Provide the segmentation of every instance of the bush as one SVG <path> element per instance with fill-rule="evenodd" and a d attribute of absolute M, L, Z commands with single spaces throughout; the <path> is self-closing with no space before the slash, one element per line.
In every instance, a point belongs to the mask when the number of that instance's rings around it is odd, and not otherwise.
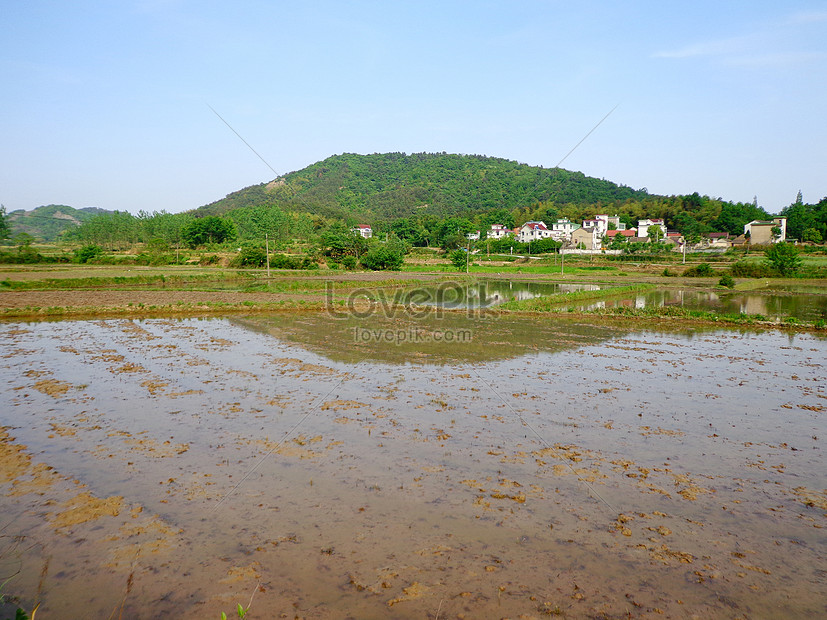
<path fill-rule="evenodd" d="M 238 255 L 231 260 L 230 265 L 232 267 L 239 268 L 243 267 L 252 268 L 256 268 L 265 266 L 267 261 L 267 256 L 265 250 L 259 247 L 244 247 Z"/>
<path fill-rule="evenodd" d="M 691 267 L 685 270 L 682 275 L 685 277 L 708 277 L 713 275 L 713 271 L 711 267 L 708 263 L 701 263 L 701 264 Z"/>
<path fill-rule="evenodd" d="M 361 262 L 367 269 L 374 270 L 399 270 L 404 262 L 404 254 L 400 251 L 386 245 L 381 245 L 373 248 L 362 258 Z"/>
<path fill-rule="evenodd" d="M 735 285 L 735 281 L 733 277 L 728 274 L 724 274 L 720 279 L 718 283 L 721 287 L 722 286 L 729 288 L 733 288 Z"/>
<path fill-rule="evenodd" d="M 668 268 L 664 268 L 663 272 L 660 274 L 664 277 L 673 277 L 677 275 L 673 272 L 667 267 Z"/>
<path fill-rule="evenodd" d="M 343 256 L 340 262 L 343 267 L 348 270 L 354 270 L 357 265 L 357 261 L 355 257 L 349 255 L 347 256 Z"/>
<path fill-rule="evenodd" d="M 99 256 L 103 253 L 103 249 L 96 245 L 89 244 L 80 248 L 74 252 L 74 261 L 83 264 Z"/>
<path fill-rule="evenodd" d="M 730 273 L 733 277 L 750 278 L 760 278 L 773 277 L 777 274 L 765 263 L 750 262 L 742 260 L 735 263 L 730 269 Z"/>
<path fill-rule="evenodd" d="M 199 265 L 206 266 L 216 264 L 220 262 L 220 258 L 216 253 L 211 255 L 206 255 L 201 257 L 199 261 Z"/>

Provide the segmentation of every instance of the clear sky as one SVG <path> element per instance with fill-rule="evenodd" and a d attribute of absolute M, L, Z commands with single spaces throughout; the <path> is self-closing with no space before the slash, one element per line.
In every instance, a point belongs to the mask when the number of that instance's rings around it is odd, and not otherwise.
<path fill-rule="evenodd" d="M 699 193 L 735 201 L 753 200 L 773 214 L 793 202 L 800 188 L 807 203 L 827 196 L 827 1 L 568 1 L 544 0 L 208 1 L 168 0 L 74 1 L 6 0 L 0 11 L 3 44 L 0 48 L 0 202 L 10 211 L 54 203 L 131 211 L 184 211 L 223 197 L 227 193 L 274 178 L 274 174 L 210 111 L 210 105 L 281 175 L 335 154 L 399 151 L 485 154 L 553 168 L 616 104 L 618 109 L 562 164 L 565 168 L 661 194 Z"/>

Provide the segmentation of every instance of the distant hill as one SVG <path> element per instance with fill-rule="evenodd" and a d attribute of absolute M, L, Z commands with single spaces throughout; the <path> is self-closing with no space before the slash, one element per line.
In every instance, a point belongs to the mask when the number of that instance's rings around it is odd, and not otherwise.
<path fill-rule="evenodd" d="M 26 233 L 39 240 L 46 241 L 56 241 L 62 232 L 75 227 L 97 215 L 111 212 L 95 207 L 89 207 L 78 209 L 64 205 L 47 205 L 38 207 L 32 211 L 18 210 L 8 213 L 8 220 L 10 228 L 10 236 L 12 240 L 18 233 Z"/>
<path fill-rule="evenodd" d="M 581 205 L 616 204 L 631 200 L 644 200 L 652 196 L 645 190 L 638 190 L 563 169 L 538 167 L 494 157 L 440 153 L 394 153 L 363 155 L 347 153 L 331 157 L 268 183 L 245 188 L 196 210 L 195 215 L 220 215 L 235 209 L 252 206 L 275 205 L 287 210 L 304 211 L 335 218 L 357 216 L 368 221 L 393 219 L 425 214 L 441 216 L 472 213 L 504 208 L 510 210 L 548 201 Z"/>

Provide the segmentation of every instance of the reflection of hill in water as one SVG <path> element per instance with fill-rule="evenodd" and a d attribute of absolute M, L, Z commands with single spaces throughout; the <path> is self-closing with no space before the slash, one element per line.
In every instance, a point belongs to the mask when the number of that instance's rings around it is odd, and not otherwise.
<path fill-rule="evenodd" d="M 251 330 L 270 334 L 282 340 L 295 343 L 337 362 L 353 363 L 365 360 L 394 364 L 414 363 L 439 365 L 460 362 L 482 362 L 509 359 L 536 352 L 554 352 L 597 343 L 629 334 L 629 330 L 562 319 L 542 320 L 532 317 L 468 317 L 463 314 L 446 313 L 442 318 L 432 314 L 425 318 L 371 316 L 366 318 L 348 317 L 335 318 L 323 313 L 312 313 L 244 317 L 230 319 L 233 323 Z"/>

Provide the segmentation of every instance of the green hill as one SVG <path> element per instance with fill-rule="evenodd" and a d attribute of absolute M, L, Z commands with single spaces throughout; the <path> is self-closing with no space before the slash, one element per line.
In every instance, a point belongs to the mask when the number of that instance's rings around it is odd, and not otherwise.
<path fill-rule="evenodd" d="M 547 202 L 582 205 L 617 204 L 629 201 L 639 201 L 651 197 L 645 190 L 639 190 L 558 168 L 544 168 L 488 156 L 420 153 L 413 154 L 397 153 L 362 155 L 348 153 L 331 157 L 268 183 L 245 188 L 196 210 L 196 215 L 220 215 L 235 209 L 253 206 L 272 205 L 293 211 L 303 211 L 334 218 L 356 216 L 368 220 L 389 220 L 416 215 L 448 216 L 502 209 L 511 210 Z"/>
<path fill-rule="evenodd" d="M 10 239 L 21 233 L 26 233 L 39 240 L 48 242 L 57 240 L 60 235 L 65 231 L 76 227 L 95 216 L 109 212 L 103 209 L 92 207 L 77 209 L 64 205 L 49 205 L 38 207 L 32 211 L 18 210 L 8 213 L 8 221 L 10 229 Z"/>

